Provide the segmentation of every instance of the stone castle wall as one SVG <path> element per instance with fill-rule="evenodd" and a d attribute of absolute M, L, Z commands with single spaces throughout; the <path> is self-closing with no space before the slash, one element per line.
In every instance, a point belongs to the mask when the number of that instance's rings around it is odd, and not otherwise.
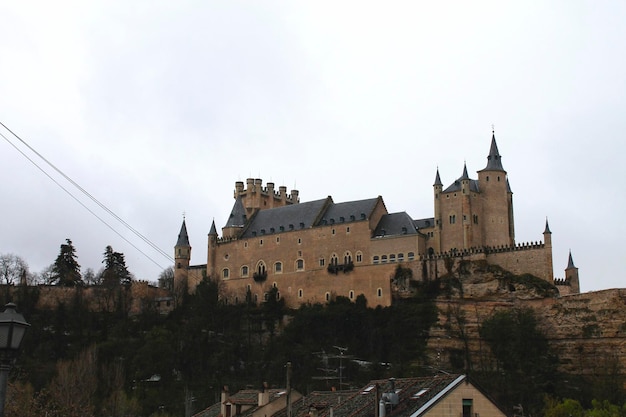
<path fill-rule="evenodd" d="M 114 290 L 107 289 L 101 286 L 75 287 L 65 287 L 50 285 L 41 285 L 34 287 L 26 287 L 29 289 L 36 288 L 39 294 L 36 308 L 43 310 L 54 310 L 61 304 L 69 306 L 78 301 L 86 305 L 90 311 L 112 311 L 118 307 L 117 303 L 119 298 L 113 291 L 121 290 L 127 303 L 123 307 L 129 315 L 136 315 L 148 309 L 154 309 L 163 314 L 172 311 L 174 307 L 170 293 L 166 289 L 158 288 L 145 281 L 134 281 L 130 287 L 120 287 Z M 16 286 L 10 286 L 8 290 L 14 293 L 24 287 Z"/>
<path fill-rule="evenodd" d="M 516 275 L 528 273 L 552 283 L 554 279 L 550 260 L 552 255 L 551 248 L 540 242 L 533 243 L 521 243 L 515 246 L 485 247 L 475 248 L 419 257 L 423 265 L 420 271 L 413 267 L 415 277 L 422 277 L 422 279 L 431 279 L 445 275 L 453 264 L 462 260 L 473 261 L 483 260 L 490 264 L 497 265 Z"/>

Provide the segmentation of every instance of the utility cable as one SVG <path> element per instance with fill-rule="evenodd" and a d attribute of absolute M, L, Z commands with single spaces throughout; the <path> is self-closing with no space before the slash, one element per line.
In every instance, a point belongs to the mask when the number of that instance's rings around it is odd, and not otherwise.
<path fill-rule="evenodd" d="M 170 255 L 161 249 L 120 217 L 83 188 L 33 148 L 4 124 L 0 120 L 0 125 L 2 126 L 30 150 L 34 153 L 79 190 L 90 199 L 113 217 L 128 229 L 150 246 L 173 263 L 174 259 Z"/>
<path fill-rule="evenodd" d="M 163 256 L 173 262 L 173 258 L 144 236 L 83 188 L 49 161 L 42 155 L 29 145 L 4 124 L 0 120 L 0 125 L 2 126 L 30 150 L 34 153 L 79 190 L 128 229 Z M 156 265 L 163 269 L 163 267 L 153 259 L 122 235 L 119 232 L 87 206 L 79 199 L 57 181 L 47 172 L 7 138 L 4 134 L 0 133 L 3 138 L 23 156 L 76 201 L 110 229 L 139 252 Z"/>

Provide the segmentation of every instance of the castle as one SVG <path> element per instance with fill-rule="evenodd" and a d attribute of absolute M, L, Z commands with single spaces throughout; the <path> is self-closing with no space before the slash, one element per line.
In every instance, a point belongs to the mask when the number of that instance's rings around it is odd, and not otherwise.
<path fill-rule="evenodd" d="M 192 291 L 205 276 L 220 280 L 222 301 L 233 303 L 248 301 L 260 302 L 266 300 L 272 287 L 290 308 L 305 303 L 328 302 L 338 295 L 354 300 L 362 293 L 370 306 L 387 306 L 391 304 L 393 292 L 401 289 L 392 278 L 398 265 L 411 269 L 412 279 L 423 280 L 435 279 L 449 270 L 450 259 L 483 260 L 517 274 L 529 273 L 557 286 L 561 294 L 580 293 L 579 278 L 570 253 L 564 279 L 555 280 L 553 273 L 551 232 L 546 219 L 542 242 L 515 244 L 512 190 L 493 133 L 486 167 L 478 172 L 478 179 L 470 179 L 465 165 L 461 176 L 445 189 L 437 169 L 433 186 L 434 217 L 413 220 L 406 212 L 388 213 L 382 197 L 337 203 L 330 196 L 324 199 L 300 203 L 298 191 L 281 186 L 276 191 L 274 183 L 269 182 L 264 187 L 261 178 L 235 182 L 234 205 L 220 237 L 213 221 L 208 237 L 207 261 L 205 265 L 190 266 L 191 250 L 184 219 L 175 248 L 175 286 Z"/>

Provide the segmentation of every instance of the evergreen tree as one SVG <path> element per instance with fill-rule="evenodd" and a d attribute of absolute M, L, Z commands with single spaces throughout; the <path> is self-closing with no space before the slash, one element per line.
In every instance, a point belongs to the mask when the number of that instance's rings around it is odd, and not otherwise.
<path fill-rule="evenodd" d="M 60 252 L 55 261 L 52 268 L 52 280 L 57 284 L 63 286 L 74 286 L 82 284 L 82 279 L 80 271 L 80 266 L 77 261 L 76 251 L 70 239 L 66 239 L 66 244 L 61 244 L 60 248 Z"/>
<path fill-rule="evenodd" d="M 119 284 L 125 285 L 130 284 L 132 277 L 126 266 L 123 253 L 113 251 L 112 247 L 110 245 L 105 248 L 103 264 L 104 263 L 105 265 L 102 278 L 102 283 L 107 286 L 115 286 Z"/>

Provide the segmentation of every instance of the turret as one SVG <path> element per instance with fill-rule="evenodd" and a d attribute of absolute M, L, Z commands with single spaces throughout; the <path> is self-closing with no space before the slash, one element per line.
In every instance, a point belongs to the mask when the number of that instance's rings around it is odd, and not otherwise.
<path fill-rule="evenodd" d="M 189 241 L 185 220 L 183 218 L 183 222 L 178 236 L 177 242 L 175 246 L 175 261 L 176 269 L 186 268 L 189 266 L 190 260 L 191 247 Z"/>
<path fill-rule="evenodd" d="M 182 291 L 187 291 L 188 269 L 190 264 L 191 248 L 188 237 L 185 219 L 183 221 L 176 244 L 174 248 L 175 252 L 174 281 L 174 290 L 176 294 L 180 293 Z"/>
<path fill-rule="evenodd" d="M 466 163 L 465 162 L 462 175 L 459 179 L 461 184 L 461 216 L 459 220 L 462 220 L 463 234 L 463 248 L 469 248 L 473 244 L 472 221 L 472 217 L 473 213 L 470 195 L 470 180 L 467 169 Z"/>
<path fill-rule="evenodd" d="M 512 200 L 512 194 L 506 172 L 503 168 L 495 137 L 495 133 L 492 131 L 492 137 L 487 166 L 478 172 L 479 178 L 479 187 L 483 202 L 481 227 L 484 244 L 488 246 L 496 246 L 503 245 L 510 246 L 514 245 L 514 232 Z"/>
<path fill-rule="evenodd" d="M 463 173 L 460 179 L 461 183 L 461 190 L 463 195 L 467 195 L 469 194 L 470 184 L 470 180 L 467 169 L 466 163 L 464 163 Z"/>
<path fill-rule="evenodd" d="M 216 263 L 216 253 L 218 236 L 214 220 L 213 219 L 208 237 L 207 260 L 207 276 L 211 277 L 215 275 Z"/>
<path fill-rule="evenodd" d="M 565 270 L 565 276 L 566 282 L 569 282 L 571 289 L 571 294 L 576 294 L 580 293 L 579 275 L 578 268 L 574 264 L 570 249 L 567 268 Z"/>
<path fill-rule="evenodd" d="M 438 168 L 437 167 L 435 180 L 433 185 L 434 199 L 434 221 L 435 225 L 434 230 L 434 241 L 432 245 L 433 250 L 437 252 L 441 252 L 441 230 L 442 226 L 441 201 L 441 194 L 443 189 L 443 185 L 440 176 Z"/>
<path fill-rule="evenodd" d="M 548 219 L 546 217 L 545 228 L 543 234 L 544 238 L 544 242 L 546 247 L 550 247 L 550 249 L 552 245 L 551 238 L 551 231 L 549 227 Z"/>
<path fill-rule="evenodd" d="M 543 234 L 544 238 L 545 252 L 544 252 L 546 268 L 546 275 L 544 278 L 549 282 L 553 282 L 554 278 L 553 262 L 552 255 L 552 250 L 551 231 L 549 226 L 548 220 L 546 216 L 545 228 Z"/>

